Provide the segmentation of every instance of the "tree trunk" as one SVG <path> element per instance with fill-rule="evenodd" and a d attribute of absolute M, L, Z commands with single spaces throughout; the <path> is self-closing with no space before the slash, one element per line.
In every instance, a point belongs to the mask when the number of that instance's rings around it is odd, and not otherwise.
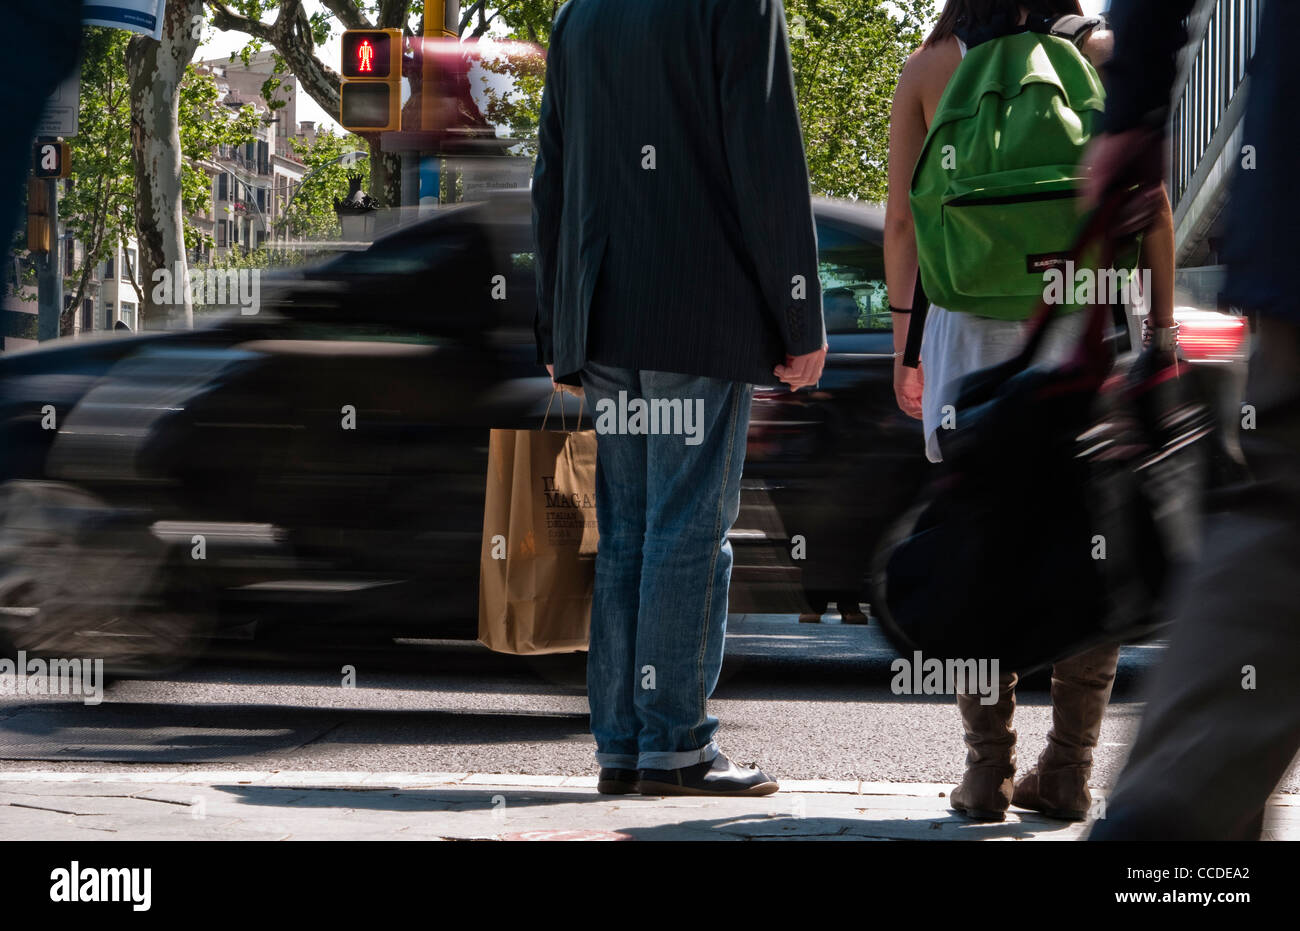
<path fill-rule="evenodd" d="M 381 152 L 378 133 L 364 134 L 369 150 L 370 175 L 367 192 L 381 207 L 396 207 L 401 205 L 401 161 L 399 155 Z"/>
<path fill-rule="evenodd" d="M 202 21 L 203 0 L 171 0 L 167 3 L 161 42 L 146 36 L 133 36 L 127 48 L 127 65 L 130 84 L 131 132 L 135 172 L 136 234 L 139 247 L 140 281 L 144 295 L 140 308 L 139 329 L 162 329 L 170 326 L 192 326 L 193 312 L 185 279 L 176 280 L 176 268 L 184 269 L 186 261 L 182 199 L 182 153 L 179 132 L 179 85 L 200 41 L 195 24 Z M 155 271 L 162 269 L 172 278 L 171 287 L 158 295 L 171 300 L 160 303 L 155 301 Z"/>
<path fill-rule="evenodd" d="M 59 337 L 72 335 L 75 330 L 75 317 L 84 297 L 93 267 L 99 263 L 95 260 L 98 255 L 105 235 L 107 222 L 107 181 L 102 175 L 98 182 L 98 191 L 94 215 L 91 227 L 91 239 L 84 243 L 85 257 L 73 299 L 60 314 Z"/>

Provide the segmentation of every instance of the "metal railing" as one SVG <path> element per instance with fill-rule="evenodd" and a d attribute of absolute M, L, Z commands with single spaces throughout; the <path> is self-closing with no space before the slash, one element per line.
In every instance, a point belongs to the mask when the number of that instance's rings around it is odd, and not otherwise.
<path fill-rule="evenodd" d="M 1184 59 L 1182 89 L 1172 108 L 1170 126 L 1170 195 L 1175 209 L 1188 192 L 1198 169 L 1207 155 L 1216 156 L 1222 142 L 1235 126 L 1223 126 L 1223 119 L 1245 82 L 1248 67 L 1255 50 L 1261 0 L 1212 0 L 1188 20 L 1193 41 Z"/>

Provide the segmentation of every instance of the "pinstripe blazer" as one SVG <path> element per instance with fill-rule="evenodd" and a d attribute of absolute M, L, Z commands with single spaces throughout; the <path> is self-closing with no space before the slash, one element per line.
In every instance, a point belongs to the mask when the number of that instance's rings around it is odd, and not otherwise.
<path fill-rule="evenodd" d="M 554 364 L 557 380 L 574 384 L 587 359 L 633 369 L 667 371 L 751 383 L 774 383 L 772 368 L 786 357 L 820 349 L 824 335 L 809 182 L 796 107 L 781 0 L 567 0 L 555 20 L 548 57 L 532 193 L 538 296 L 535 326 L 539 361 Z"/>

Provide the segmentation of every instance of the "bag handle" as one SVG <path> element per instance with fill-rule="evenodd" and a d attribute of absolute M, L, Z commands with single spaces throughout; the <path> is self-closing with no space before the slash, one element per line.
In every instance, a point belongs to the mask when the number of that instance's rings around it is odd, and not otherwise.
<path fill-rule="evenodd" d="M 581 430 L 581 424 L 585 401 L 585 392 L 579 395 L 580 401 L 580 405 L 577 419 L 574 431 L 568 431 L 565 419 L 564 406 L 562 402 L 560 409 L 561 425 L 563 432 L 577 432 Z M 561 393 L 562 389 L 556 384 L 549 399 L 542 425 L 542 430 L 546 430 L 547 423 L 553 403 L 557 394 Z"/>
<path fill-rule="evenodd" d="M 919 367 L 924 328 L 930 305 L 923 290 L 919 266 L 917 275 L 909 320 L 909 327 L 901 364 L 910 368 Z"/>
<path fill-rule="evenodd" d="M 1102 252 L 1097 264 L 1099 268 L 1110 267 L 1117 252 L 1116 239 L 1110 233 L 1116 218 L 1124 208 L 1131 194 L 1126 191 L 1116 191 L 1110 195 L 1092 213 L 1068 254 L 1067 261 L 1075 263 L 1096 243 L 1101 242 Z M 1025 345 L 1006 369 L 1009 375 L 1021 372 L 1029 367 L 1041 346 L 1049 327 L 1062 316 L 1060 305 L 1049 302 L 1045 294 L 1030 317 L 1030 331 Z M 1074 360 L 1086 367 L 1088 362 L 1098 363 L 1104 355 L 1104 336 L 1107 305 L 1094 301 L 1089 310 L 1089 320 Z"/>

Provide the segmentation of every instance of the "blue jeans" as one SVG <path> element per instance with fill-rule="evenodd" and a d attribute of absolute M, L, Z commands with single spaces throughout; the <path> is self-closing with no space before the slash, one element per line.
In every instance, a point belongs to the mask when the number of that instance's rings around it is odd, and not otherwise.
<path fill-rule="evenodd" d="M 598 762 L 603 766 L 631 769 L 676 769 L 713 759 L 719 751 L 713 737 L 719 722 L 705 711 L 722 666 L 732 554 L 727 535 L 737 516 L 751 400 L 750 385 L 702 377 L 618 368 L 590 362 L 580 375 L 597 431 L 596 502 L 599 534 L 588 665 L 588 694 Z M 636 417 L 622 416 L 638 398 L 663 416 L 647 418 L 641 429 L 660 432 L 635 432 Z M 682 402 L 669 417 L 669 404 Z M 677 426 L 689 432 L 667 432 Z"/>

